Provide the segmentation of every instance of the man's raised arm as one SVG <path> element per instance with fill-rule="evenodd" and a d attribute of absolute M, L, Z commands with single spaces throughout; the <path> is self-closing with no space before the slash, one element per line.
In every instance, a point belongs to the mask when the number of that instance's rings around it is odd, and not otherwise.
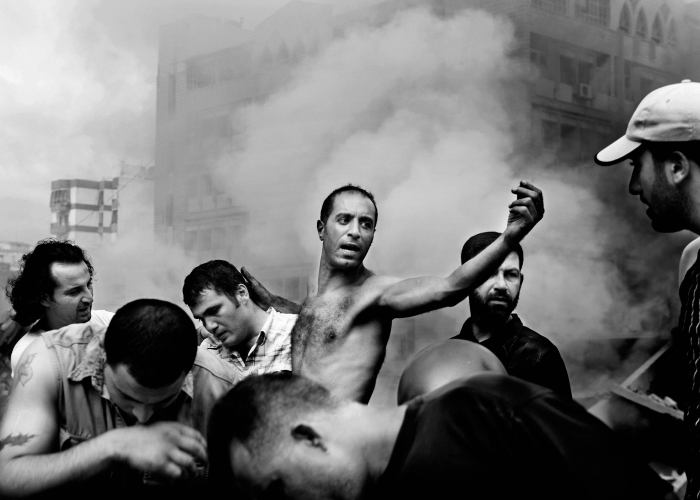
<path fill-rule="evenodd" d="M 544 213 L 542 192 L 530 182 L 521 181 L 518 187 L 511 190 L 517 197 L 509 206 L 509 216 L 505 231 L 483 251 L 460 266 L 447 277 L 421 277 L 387 282 L 378 299 L 378 306 L 392 317 L 407 317 L 449 306 L 455 305 L 463 300 L 478 286 L 484 282 L 514 248 L 515 244 L 521 241 L 542 218 Z"/>

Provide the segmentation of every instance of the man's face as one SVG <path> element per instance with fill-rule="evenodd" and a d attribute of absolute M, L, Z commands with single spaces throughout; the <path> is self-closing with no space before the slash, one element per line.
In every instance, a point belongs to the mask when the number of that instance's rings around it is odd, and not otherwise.
<path fill-rule="evenodd" d="M 333 208 L 326 222 L 319 221 L 319 235 L 322 239 L 323 254 L 332 267 L 343 268 L 355 268 L 362 263 L 372 243 L 375 230 L 376 213 L 372 201 L 361 193 L 350 191 L 338 194 L 334 199 Z"/>
<path fill-rule="evenodd" d="M 682 198 L 676 188 L 669 183 L 663 170 L 656 167 L 652 154 L 648 149 L 641 147 L 641 151 L 629 159 L 633 169 L 629 185 L 629 193 L 639 197 L 640 201 L 648 207 L 646 213 L 651 221 L 652 228 L 659 232 L 674 232 L 684 229 L 684 214 Z"/>
<path fill-rule="evenodd" d="M 220 293 L 212 289 L 205 289 L 200 294 L 196 303 L 191 309 L 193 316 L 201 321 L 206 329 L 220 341 L 227 349 L 232 350 L 250 341 L 251 334 L 245 312 L 239 303 L 224 293 Z"/>
<path fill-rule="evenodd" d="M 511 252 L 502 263 L 494 274 L 478 287 L 474 291 L 470 296 L 470 307 L 472 316 L 477 316 L 495 319 L 507 320 L 517 304 L 522 281 L 519 258 L 517 252 Z"/>
<path fill-rule="evenodd" d="M 129 416 L 133 416 L 136 422 L 143 424 L 148 423 L 152 416 L 172 404 L 177 398 L 180 392 L 187 373 L 185 372 L 171 384 L 160 388 L 151 388 L 140 385 L 131 375 L 125 364 L 121 363 L 114 367 L 106 364 L 104 374 L 106 387 L 111 401 Z"/>
<path fill-rule="evenodd" d="M 74 323 L 83 323 L 90 320 L 93 297 L 92 279 L 87 266 L 84 262 L 78 263 L 66 263 L 54 262 L 50 268 L 50 272 L 56 285 L 52 295 L 43 299 L 42 304 L 45 308 L 45 314 L 46 326 L 50 329 L 56 329 Z"/>
<path fill-rule="evenodd" d="M 256 449 L 252 454 L 249 448 L 234 442 L 231 446 L 231 459 L 234 467 L 237 484 L 250 493 L 251 498 L 270 499 L 311 500 L 321 499 L 354 500 L 362 497 L 368 483 L 368 474 L 362 460 L 349 454 L 330 448 L 323 450 L 308 443 L 290 439 L 288 443 L 281 446 L 269 456 Z"/>

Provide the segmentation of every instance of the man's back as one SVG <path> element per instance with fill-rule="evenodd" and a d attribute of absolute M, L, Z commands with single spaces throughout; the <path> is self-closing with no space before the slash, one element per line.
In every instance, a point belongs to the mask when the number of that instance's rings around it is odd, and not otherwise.
<path fill-rule="evenodd" d="M 522 498 L 595 500 L 614 499 L 661 499 L 670 488 L 649 467 L 626 450 L 610 429 L 575 402 L 559 397 L 549 390 L 506 375 L 484 374 L 451 383 L 410 403 L 389 464 L 380 481 L 379 497 L 417 497 L 488 499 Z"/>

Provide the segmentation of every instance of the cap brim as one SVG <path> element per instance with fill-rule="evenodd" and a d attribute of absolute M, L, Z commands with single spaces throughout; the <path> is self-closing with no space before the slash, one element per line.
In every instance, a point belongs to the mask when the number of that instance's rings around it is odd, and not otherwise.
<path fill-rule="evenodd" d="M 642 145 L 642 143 L 630 140 L 625 136 L 623 136 L 596 154 L 593 160 L 598 164 L 604 166 L 612 165 L 621 162 L 631 155 L 634 151 Z"/>

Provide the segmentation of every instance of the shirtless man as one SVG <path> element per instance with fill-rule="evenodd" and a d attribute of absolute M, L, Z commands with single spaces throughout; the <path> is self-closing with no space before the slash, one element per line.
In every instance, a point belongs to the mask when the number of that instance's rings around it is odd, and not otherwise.
<path fill-rule="evenodd" d="M 307 298 L 301 307 L 292 335 L 292 370 L 325 385 L 337 396 L 365 403 L 369 401 L 384 358 L 393 318 L 412 316 L 447 306 L 452 306 L 465 299 L 474 288 L 483 282 L 544 215 L 542 192 L 529 182 L 521 181 L 518 187 L 511 190 L 517 197 L 509 206 L 509 215 L 506 228 L 500 236 L 480 254 L 459 267 L 447 277 L 422 277 L 406 279 L 377 275 L 362 264 L 372 242 L 376 228 L 378 212 L 373 195 L 360 187 L 348 185 L 336 189 L 324 200 L 317 226 L 317 232 L 322 243 L 317 294 Z M 268 298 L 277 309 L 281 307 L 275 297 Z M 245 273 L 254 286 L 258 285 L 249 273 Z M 255 289 L 259 295 L 265 292 Z"/>

